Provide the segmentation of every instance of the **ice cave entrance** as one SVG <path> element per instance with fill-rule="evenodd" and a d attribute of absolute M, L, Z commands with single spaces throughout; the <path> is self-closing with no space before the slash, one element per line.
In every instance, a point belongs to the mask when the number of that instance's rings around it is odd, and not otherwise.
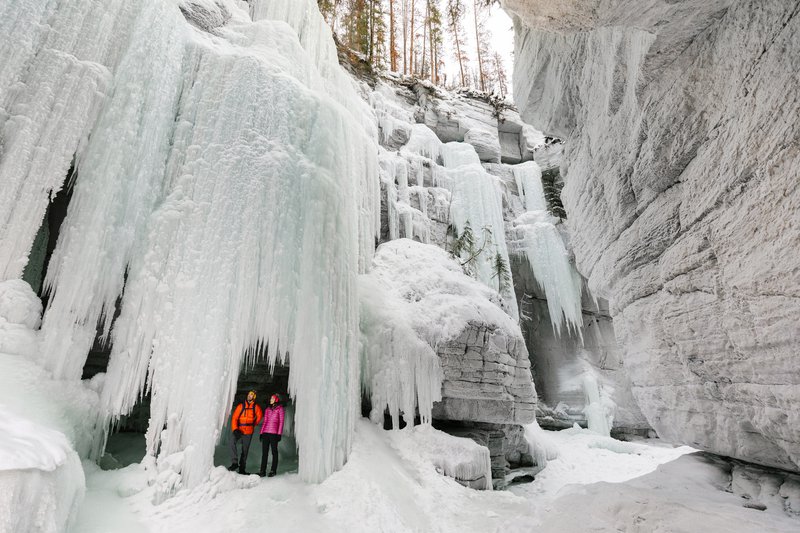
<path fill-rule="evenodd" d="M 278 474 L 298 471 L 298 456 L 294 430 L 294 405 L 288 393 L 289 373 L 289 363 L 277 363 L 271 372 L 266 359 L 266 352 L 257 356 L 254 363 L 245 362 L 239 374 L 234 402 L 230 407 L 231 412 L 235 406 L 244 401 L 248 392 L 252 389 L 256 391 L 258 405 L 264 409 L 268 404 L 270 396 L 275 393 L 280 394 L 285 410 L 285 421 L 283 437 L 279 444 L 279 457 Z M 229 440 L 231 436 L 229 412 L 227 421 L 214 453 L 214 465 L 227 467 L 231 461 Z M 259 427 L 254 434 L 247 460 L 246 471 L 253 473 L 259 471 L 261 459 L 261 444 L 255 435 L 260 431 Z"/>
<path fill-rule="evenodd" d="M 270 397 L 274 392 L 281 396 L 286 412 L 286 418 L 283 437 L 279 445 L 280 462 L 277 473 L 298 472 L 298 453 L 293 429 L 294 405 L 288 393 L 289 371 L 288 363 L 277 363 L 271 372 L 264 353 L 257 356 L 253 362 L 245 362 L 238 377 L 236 393 L 227 415 L 227 419 L 214 452 L 214 465 L 227 467 L 231 463 L 230 448 L 230 414 L 235 406 L 243 401 L 250 390 L 256 390 L 258 404 L 264 409 Z M 107 441 L 104 455 L 99 459 L 99 465 L 106 470 L 121 468 L 142 461 L 146 448 L 145 437 L 150 417 L 150 398 L 149 393 L 139 401 L 128 415 L 121 417 L 111 430 Z M 88 356 L 83 371 L 82 379 L 91 379 L 106 371 L 112 347 L 101 344 L 98 337 Z M 261 447 L 259 440 L 254 438 L 249 451 L 246 468 L 247 472 L 256 472 L 260 469 Z"/>

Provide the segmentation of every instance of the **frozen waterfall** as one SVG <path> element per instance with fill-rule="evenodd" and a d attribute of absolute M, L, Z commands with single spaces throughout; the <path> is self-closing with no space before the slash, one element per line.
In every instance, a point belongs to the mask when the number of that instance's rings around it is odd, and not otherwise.
<path fill-rule="evenodd" d="M 514 239 L 511 244 L 513 249 L 524 257 L 532 271 L 537 283 L 545 292 L 550 317 L 556 333 L 560 334 L 564 325 L 582 337 L 582 308 L 581 303 L 582 279 L 571 262 L 562 236 L 556 226 L 559 220 L 548 212 L 541 179 L 541 170 L 536 162 L 527 162 L 513 167 L 513 172 L 522 201 L 526 211 L 512 222 Z"/>
<path fill-rule="evenodd" d="M 376 131 L 367 107 L 339 66 L 331 34 L 312 0 L 253 2 L 252 17 L 231 0 L 219 0 L 211 7 L 228 16 L 225 26 L 201 29 L 188 23 L 175 2 L 76 1 L 64 4 L 17 0 L 0 9 L 2 68 L 0 75 L 0 123 L 4 137 L 0 179 L 12 185 L 0 191 L 0 280 L 19 277 L 50 198 L 60 189 L 74 156 L 77 177 L 72 200 L 46 277 L 51 296 L 43 327 L 46 366 L 57 376 L 77 380 L 99 323 L 103 336 L 109 336 L 117 300 L 122 296 L 120 313 L 110 334 L 113 348 L 102 398 L 104 421 L 126 414 L 147 390 L 152 394 L 148 453 L 162 457 L 182 452 L 181 484 L 192 487 L 203 481 L 212 465 L 213 450 L 231 404 L 240 367 L 258 348 L 266 347 L 270 363 L 290 357 L 290 390 L 295 399 L 301 477 L 318 482 L 344 463 L 350 446 L 359 397 L 357 274 L 369 265 L 379 224 Z"/>

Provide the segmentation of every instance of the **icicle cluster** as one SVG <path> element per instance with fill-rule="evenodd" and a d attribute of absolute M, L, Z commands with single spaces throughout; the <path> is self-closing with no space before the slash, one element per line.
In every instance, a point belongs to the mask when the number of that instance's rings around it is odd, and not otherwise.
<path fill-rule="evenodd" d="M 559 221 L 548 212 L 541 181 L 541 170 L 535 162 L 527 162 L 512 168 L 520 196 L 527 211 L 512 222 L 514 239 L 512 245 L 515 251 L 525 257 L 539 286 L 545 291 L 551 321 L 556 332 L 559 336 L 565 323 L 567 328 L 581 335 L 582 317 L 581 297 L 582 281 L 571 262 L 563 239 L 556 226 Z"/>
<path fill-rule="evenodd" d="M 441 400 L 441 372 L 438 356 L 431 346 L 414 327 L 414 305 L 399 298 L 381 282 L 367 277 L 360 279 L 361 300 L 362 366 L 362 378 L 364 391 L 370 395 L 372 406 L 370 417 L 373 422 L 383 424 L 384 410 L 389 410 L 394 428 L 400 428 L 399 419 L 402 415 L 406 422 L 412 424 L 417 411 L 423 423 L 431 423 L 433 402 Z"/>
<path fill-rule="evenodd" d="M 213 450 L 231 404 L 244 354 L 267 345 L 269 362 L 290 356 L 290 392 L 294 394 L 301 477 L 318 482 L 343 464 L 349 451 L 359 398 L 357 274 L 369 265 L 380 223 L 376 135 L 368 110 L 341 69 L 328 28 L 312 0 L 258 1 L 251 3 L 252 19 L 230 0 L 221 2 L 233 18 L 210 34 L 189 25 L 174 2 L 128 2 L 121 0 L 85 0 L 58 3 L 18 0 L 1 7 L 0 127 L 3 135 L 0 202 L 0 279 L 19 277 L 49 199 L 62 185 L 74 153 L 78 180 L 45 281 L 53 294 L 43 324 L 46 364 L 57 377 L 78 379 L 98 323 L 106 337 L 122 290 L 121 311 L 111 334 L 113 349 L 101 402 L 110 420 L 127 413 L 146 390 L 151 392 L 151 419 L 147 439 L 148 452 L 163 457 L 181 453 L 181 485 L 196 486 L 212 467 Z"/>

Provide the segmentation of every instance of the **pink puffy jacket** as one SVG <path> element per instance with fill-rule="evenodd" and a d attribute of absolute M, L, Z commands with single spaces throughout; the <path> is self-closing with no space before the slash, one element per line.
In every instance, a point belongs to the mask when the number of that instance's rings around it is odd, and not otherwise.
<path fill-rule="evenodd" d="M 263 421 L 260 433 L 263 434 L 267 433 L 272 434 L 282 435 L 284 424 L 284 408 L 281 404 L 276 406 L 268 407 L 264 410 Z"/>

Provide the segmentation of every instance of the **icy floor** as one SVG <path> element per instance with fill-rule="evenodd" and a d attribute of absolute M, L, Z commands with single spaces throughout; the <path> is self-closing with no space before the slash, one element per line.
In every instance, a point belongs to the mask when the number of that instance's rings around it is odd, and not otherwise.
<path fill-rule="evenodd" d="M 87 496 L 73 532 L 193 532 L 269 531 L 274 532 L 338 532 L 342 531 L 423 532 L 630 531 L 634 532 L 798 531 L 800 523 L 777 511 L 762 512 L 742 507 L 743 499 L 721 490 L 722 470 L 703 456 L 686 447 L 675 448 L 651 441 L 625 443 L 579 430 L 544 433 L 546 439 L 559 450 L 559 458 L 551 461 L 532 483 L 516 486 L 509 491 L 480 492 L 467 489 L 436 473 L 430 465 L 407 454 L 405 435 L 383 431 L 362 419 L 357 425 L 355 448 L 346 467 L 319 485 L 305 485 L 294 472 L 268 478 L 238 476 L 218 468 L 208 483 L 191 492 L 185 492 L 160 505 L 153 506 L 144 470 L 138 463 L 121 470 L 104 471 L 86 462 Z"/>

